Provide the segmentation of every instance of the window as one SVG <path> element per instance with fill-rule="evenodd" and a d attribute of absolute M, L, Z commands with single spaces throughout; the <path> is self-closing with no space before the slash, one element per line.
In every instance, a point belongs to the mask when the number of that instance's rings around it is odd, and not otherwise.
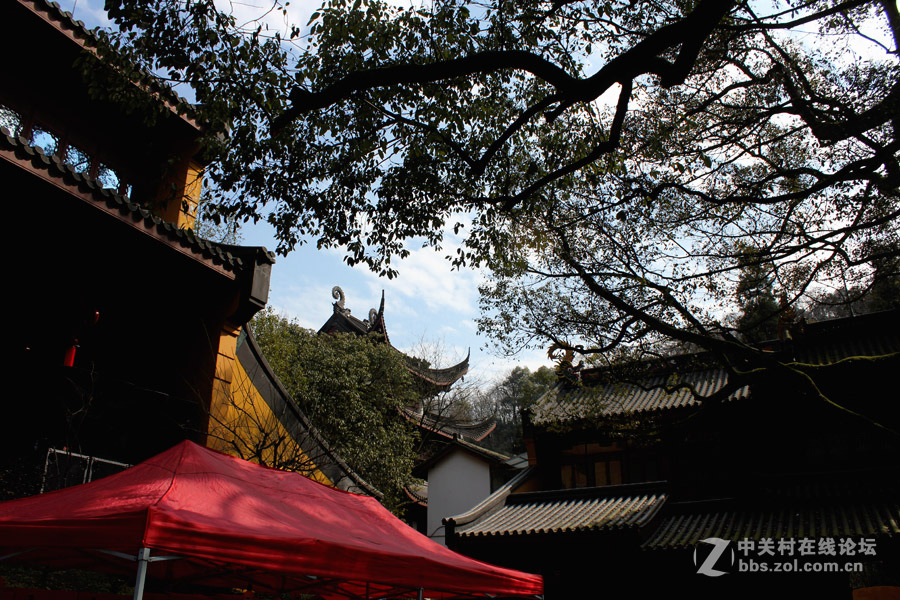
<path fill-rule="evenodd" d="M 50 156 L 56 154 L 59 148 L 59 138 L 41 125 L 36 125 L 32 130 L 31 139 L 32 137 L 32 145 L 41 148 L 47 156 Z"/>
<path fill-rule="evenodd" d="M 621 462 L 618 458 L 610 457 L 587 457 L 586 459 L 562 465 L 560 473 L 562 486 L 567 489 L 610 485 L 617 485 L 622 483 L 622 475 Z"/>
<path fill-rule="evenodd" d="M 70 145 L 66 148 L 63 160 L 65 163 L 71 165 L 77 173 L 89 173 L 92 161 L 90 156 L 75 145 Z"/>
<path fill-rule="evenodd" d="M 0 104 L 0 128 L 4 128 L 8 130 L 13 137 L 17 137 L 22 134 L 23 126 L 23 119 L 18 113 Z"/>
<path fill-rule="evenodd" d="M 36 123 L 33 114 L 24 115 L 0 103 L 0 127 L 5 128 L 13 136 L 26 136 L 33 147 L 40 147 L 47 156 L 58 156 L 64 163 L 73 167 L 76 172 L 95 179 L 106 189 L 110 189 L 127 196 L 131 194 L 131 185 L 124 182 L 117 171 L 110 166 L 99 162 L 96 157 L 86 151 L 41 123 Z"/>

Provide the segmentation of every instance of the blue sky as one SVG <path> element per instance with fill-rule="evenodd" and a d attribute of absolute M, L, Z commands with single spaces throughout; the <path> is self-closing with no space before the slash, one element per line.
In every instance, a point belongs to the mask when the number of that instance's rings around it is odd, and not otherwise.
<path fill-rule="evenodd" d="M 318 329 L 332 313 L 331 288 L 340 285 L 346 294 L 346 305 L 356 317 L 366 319 L 370 308 L 377 308 L 384 289 L 386 298 L 385 320 L 392 344 L 405 352 L 434 360 L 438 357 L 438 367 L 448 366 L 462 359 L 471 348 L 469 381 L 487 383 L 502 377 L 515 366 L 527 366 L 533 370 L 549 362 L 543 350 L 526 351 L 512 357 L 503 356 L 494 348 L 486 347 L 490 339 L 477 333 L 478 303 L 478 284 L 484 275 L 471 269 L 454 271 L 443 256 L 453 249 L 448 244 L 440 254 L 430 249 L 411 248 L 411 256 L 397 264 L 399 276 L 391 280 L 378 277 L 363 267 L 347 267 L 339 250 L 317 250 L 314 245 L 303 245 L 286 257 L 279 257 L 273 269 L 269 300 L 269 305 L 308 328 Z M 89 27 L 110 25 L 103 9 L 103 0 L 58 0 L 62 9 L 70 12 Z M 272 228 L 262 223 L 242 227 L 243 244 L 264 246 L 272 250 L 276 245 Z M 290 22 L 305 26 L 311 13 L 320 5 L 320 0 L 294 0 L 288 6 Z M 250 20 L 258 14 L 268 0 L 247 0 L 232 5 L 239 19 Z M 271 27 L 285 27 L 281 15 L 270 20 Z"/>

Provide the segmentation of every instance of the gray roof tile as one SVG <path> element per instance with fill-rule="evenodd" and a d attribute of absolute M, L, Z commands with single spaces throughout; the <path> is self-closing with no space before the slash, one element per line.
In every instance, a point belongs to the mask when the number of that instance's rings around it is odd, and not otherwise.
<path fill-rule="evenodd" d="M 550 493 L 542 492 L 507 495 L 504 507 L 457 528 L 457 534 L 461 536 L 494 536 L 611 530 L 640 527 L 650 522 L 666 502 L 667 495 L 659 489 L 648 489 L 648 485 L 636 486 L 625 485 L 560 491 Z"/>
<path fill-rule="evenodd" d="M 900 482 L 897 469 L 827 473 L 799 473 L 764 477 L 747 486 L 747 491 L 736 498 L 691 502 L 670 503 L 660 524 L 643 545 L 643 549 L 662 549 L 690 547 L 709 536 L 736 541 L 742 539 L 758 540 L 762 539 L 879 536 L 894 536 L 900 534 Z"/>
<path fill-rule="evenodd" d="M 581 373 L 583 383 L 576 386 L 561 382 L 539 399 L 532 409 L 532 422 L 538 425 L 604 418 L 637 413 L 650 413 L 700 405 L 703 398 L 720 391 L 727 384 L 728 374 L 724 368 L 716 366 L 711 355 L 700 354 L 678 356 L 610 368 L 585 370 Z M 894 311 L 806 324 L 804 333 L 792 341 L 767 341 L 760 345 L 782 361 L 818 366 L 836 363 L 849 357 L 875 357 L 900 353 L 900 327 L 895 326 L 900 311 Z M 751 396 L 750 386 L 746 385 L 729 395 L 728 400 L 741 400 Z M 687 389 L 677 387 L 687 384 L 695 391 L 699 399 Z M 616 375 L 620 369 L 626 376 Z"/>
<path fill-rule="evenodd" d="M 538 424 L 604 417 L 624 414 L 664 410 L 701 404 L 688 389 L 683 388 L 666 391 L 680 384 L 689 384 L 699 395 L 708 396 L 718 391 L 726 384 L 727 375 L 724 369 L 708 369 L 681 375 L 659 376 L 643 379 L 640 384 L 626 383 L 607 383 L 594 386 L 588 385 L 572 387 L 559 383 L 538 400 L 532 410 L 532 422 Z M 745 386 L 731 395 L 729 399 L 741 399 L 749 396 L 749 388 Z"/>
<path fill-rule="evenodd" d="M 900 534 L 900 501 L 895 499 L 882 501 L 862 501 L 849 504 L 838 504 L 811 506 L 786 506 L 778 508 L 750 510 L 717 510 L 674 515 L 665 518 L 648 540 L 641 546 L 645 549 L 664 549 L 692 547 L 702 540 L 711 537 L 735 541 L 742 539 L 750 540 L 792 538 L 852 537 L 885 535 L 892 536 Z"/>

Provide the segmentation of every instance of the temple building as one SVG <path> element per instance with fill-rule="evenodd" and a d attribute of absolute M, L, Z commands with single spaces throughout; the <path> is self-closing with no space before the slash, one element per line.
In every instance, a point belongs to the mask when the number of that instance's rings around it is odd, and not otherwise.
<path fill-rule="evenodd" d="M 405 367 L 413 377 L 419 392 L 420 400 L 417 404 L 403 408 L 402 414 L 424 432 L 449 439 L 460 438 L 475 442 L 481 441 L 493 431 L 496 425 L 493 417 L 479 421 L 463 421 L 444 414 L 442 402 L 433 400 L 441 394 L 449 392 L 454 384 L 462 379 L 468 371 L 470 355 L 456 364 L 445 368 L 434 368 L 425 360 L 410 356 L 395 348 Z M 333 313 L 317 332 L 326 334 L 345 333 L 362 336 L 375 335 L 380 342 L 391 345 L 385 322 L 385 299 L 383 291 L 378 310 L 370 308 L 367 319 L 361 320 L 351 314 L 351 310 L 346 307 L 345 293 L 336 285 L 332 290 L 332 296 L 336 300 L 333 304 Z"/>
<path fill-rule="evenodd" d="M 468 372 L 470 355 L 457 364 L 444 368 L 434 368 L 425 361 L 397 351 L 420 391 L 420 400 L 414 405 L 402 407 L 399 414 L 417 428 L 422 442 L 419 460 L 412 473 L 423 482 L 406 488 L 410 503 L 406 509 L 406 520 L 424 534 L 442 543 L 445 535 L 440 520 L 445 515 L 468 508 L 488 495 L 509 479 L 517 471 L 509 462 L 509 457 L 486 448 L 483 443 L 497 426 L 495 417 L 472 421 L 460 419 L 450 415 L 450 405 L 441 397 Z M 356 335 L 375 335 L 381 343 L 391 344 L 385 323 L 385 300 L 384 292 L 378 309 L 370 308 L 367 319 L 360 320 L 346 307 L 344 291 L 336 286 L 332 291 L 334 312 L 320 329 L 319 333 L 348 333 Z"/>
<path fill-rule="evenodd" d="M 0 441 L 0 500 L 61 486 L 47 481 L 51 465 L 60 477 L 74 469 L 79 483 L 112 469 L 139 462 L 187 439 L 262 462 L 288 467 L 282 455 L 323 483 L 374 494 L 328 447 L 282 390 L 244 325 L 267 301 L 274 255 L 264 248 L 223 244 L 199 238 L 192 230 L 206 162 L 199 152 L 204 125 L 191 106 L 166 88 L 146 92 L 158 118 L 150 125 L 143 115 L 91 94 L 82 70 L 104 67 L 91 51 L 98 41 L 85 25 L 47 0 L 12 0 L 0 3 L 0 19 L 11 33 L 0 38 L 0 52 L 5 57 L 0 95 L 0 173 L 4 187 L 6 222 L 19 233 L 5 236 L 8 290 L 19 299 L 9 324 L 7 376 L 12 388 L 3 396 L 4 426 Z M 279 456 L 273 455 L 273 441 L 280 442 Z"/>
<path fill-rule="evenodd" d="M 341 287 L 335 286 L 332 290 L 332 295 L 336 300 L 333 304 L 333 313 L 320 329 L 318 333 L 349 333 L 362 336 L 374 334 L 384 343 L 391 345 L 384 320 L 385 303 L 384 291 L 378 309 L 370 308 L 367 319 L 361 320 L 351 314 L 351 310 L 345 306 L 345 296 Z M 470 355 L 458 363 L 449 367 L 437 369 L 433 368 L 424 360 L 410 356 L 397 350 L 401 357 L 406 368 L 413 376 L 421 392 L 423 398 L 430 398 L 447 391 L 468 372 Z"/>
<path fill-rule="evenodd" d="M 725 369 L 706 354 L 685 355 L 609 368 L 583 370 L 579 381 L 563 379 L 534 404 L 525 426 L 529 467 L 473 508 L 444 518 L 448 547 L 481 560 L 544 574 L 547 599 L 607 594 L 617 597 L 663 597 L 678 589 L 700 598 L 746 597 L 889 598 L 900 592 L 900 415 L 894 376 L 900 366 L 900 310 L 809 324 L 791 340 L 772 341 L 763 346 L 779 358 L 821 372 L 815 383 L 830 403 L 810 394 L 782 373 L 734 389 L 720 402 L 706 406 L 701 399 L 723 388 L 727 379 Z"/>

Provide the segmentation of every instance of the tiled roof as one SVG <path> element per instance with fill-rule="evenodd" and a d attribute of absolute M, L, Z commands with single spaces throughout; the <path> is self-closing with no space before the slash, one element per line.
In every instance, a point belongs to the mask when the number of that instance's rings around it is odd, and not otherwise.
<path fill-rule="evenodd" d="M 889 327 L 875 336 L 867 336 L 854 339 L 801 345 L 795 351 L 795 358 L 798 362 L 818 365 L 831 364 L 851 356 L 859 356 L 866 357 L 881 356 L 900 352 L 900 328 L 894 329 Z"/>
<path fill-rule="evenodd" d="M 642 412 L 656 411 L 700 405 L 690 390 L 682 388 L 669 392 L 664 388 L 682 384 L 690 384 L 700 395 L 707 396 L 718 391 L 726 384 L 727 375 L 724 369 L 709 369 L 680 375 L 658 376 L 642 380 L 640 385 L 628 383 L 607 383 L 594 386 L 588 385 L 573 387 L 559 383 L 538 400 L 532 410 L 532 422 L 538 424 Z M 749 396 L 749 388 L 745 386 L 731 395 L 729 399 L 740 399 Z"/>
<path fill-rule="evenodd" d="M 508 456 L 469 442 L 459 438 L 454 438 L 447 440 L 441 440 L 437 447 L 431 446 L 433 453 L 426 457 L 424 461 L 416 465 L 413 473 L 427 478 L 427 473 L 429 469 L 455 449 L 460 450 L 495 465 L 507 465 Z"/>
<path fill-rule="evenodd" d="M 341 311 L 335 310 L 332 315 L 320 329 L 319 333 L 351 333 L 364 336 L 370 332 L 370 328 L 367 322 L 361 320 L 350 314 L 349 310 Z"/>
<path fill-rule="evenodd" d="M 18 0 L 24 5 L 36 13 L 41 13 L 46 16 L 46 19 L 59 29 L 66 32 L 71 32 L 74 37 L 80 40 L 96 43 L 96 37 L 93 31 L 87 28 L 85 24 L 79 20 L 75 20 L 73 16 L 70 12 L 62 10 L 57 2 L 53 2 L 45 0 Z"/>
<path fill-rule="evenodd" d="M 453 524 L 457 529 L 461 529 L 468 525 L 485 518 L 504 506 L 508 497 L 517 489 L 532 479 L 536 472 L 536 467 L 530 466 L 522 470 L 511 479 L 469 510 L 458 515 L 446 517 L 442 519 L 445 524 Z"/>
<path fill-rule="evenodd" d="M 431 368 L 422 360 L 402 354 L 408 370 L 418 377 L 434 385 L 441 387 L 448 387 L 464 376 L 468 372 L 470 356 L 470 351 L 464 359 L 455 365 L 446 368 L 438 369 Z"/>
<path fill-rule="evenodd" d="M 508 455 L 498 452 L 489 449 L 467 441 L 462 439 L 452 439 L 452 444 L 457 445 L 462 448 L 468 450 L 485 458 L 485 459 L 505 464 L 509 457 Z"/>
<path fill-rule="evenodd" d="M 496 418 L 492 416 L 481 421 L 467 422 L 456 420 L 446 416 L 436 415 L 428 412 L 424 413 L 417 407 L 403 407 L 401 412 L 408 420 L 417 426 L 447 438 L 458 438 L 475 442 L 483 441 L 496 427 Z"/>
<path fill-rule="evenodd" d="M 63 10 L 56 1 L 45 0 L 18 0 L 18 2 L 36 14 L 41 15 L 44 20 L 82 47 L 96 48 L 99 42 L 98 36 L 95 30 L 88 29 L 82 21 L 74 19 L 72 13 Z M 195 108 L 171 88 L 148 75 L 147 79 L 144 83 L 149 91 L 158 95 L 172 111 L 195 127 L 200 127 L 195 115 Z"/>
<path fill-rule="evenodd" d="M 582 372 L 583 384 L 576 386 L 560 382 L 539 399 L 532 409 L 532 423 L 543 424 L 663 411 L 701 405 L 689 389 L 674 389 L 681 384 L 688 384 L 701 396 L 708 396 L 722 389 L 727 384 L 727 372 L 713 363 L 711 355 L 701 353 L 673 357 L 603 369 L 590 369 Z M 804 333 L 792 341 L 766 341 L 759 346 L 782 361 L 819 365 L 833 364 L 849 357 L 875 357 L 900 353 L 900 310 L 892 311 L 807 324 Z M 728 400 L 746 399 L 751 395 L 750 385 L 746 385 L 729 395 Z"/>
<path fill-rule="evenodd" d="M 895 535 L 900 534 L 900 500 L 896 499 L 881 501 L 872 500 L 837 504 L 822 504 L 815 506 L 789 506 L 767 509 L 703 510 L 666 517 L 659 527 L 643 545 L 643 549 L 658 549 L 692 547 L 702 540 L 712 536 L 728 540 L 752 539 L 808 538 Z"/>
<path fill-rule="evenodd" d="M 527 451 L 522 453 L 518 454 L 511 457 L 506 461 L 506 464 L 513 468 L 518 469 L 524 468 L 528 466 L 528 460 Z"/>
<path fill-rule="evenodd" d="M 691 502 L 670 503 L 660 525 L 642 546 L 646 549 L 690 547 L 709 536 L 731 540 L 748 539 L 810 538 L 897 535 L 900 531 L 900 471 L 873 469 L 847 472 L 792 474 L 769 477 L 746 483 L 746 491 L 737 498 Z"/>
<path fill-rule="evenodd" d="M 404 487 L 404 490 L 409 499 L 416 504 L 423 506 L 427 506 L 428 498 L 428 482 L 426 481 L 410 484 Z"/>
<path fill-rule="evenodd" d="M 502 508 L 457 528 L 456 533 L 460 536 L 504 536 L 611 530 L 641 527 L 649 523 L 665 504 L 667 496 L 657 485 L 640 484 L 544 492 L 532 492 L 508 495 Z"/>
<path fill-rule="evenodd" d="M 343 291 L 338 285 L 332 289 L 332 294 L 335 300 L 333 313 L 319 331 L 319 333 L 352 333 L 358 335 L 366 335 L 372 333 L 383 335 L 384 342 L 390 344 L 384 318 L 385 308 L 385 299 L 383 291 L 379 310 L 369 309 L 369 319 L 361 320 L 351 314 L 351 310 L 345 307 L 345 296 Z M 451 385 L 461 378 L 468 372 L 470 353 L 461 362 L 446 368 L 434 369 L 424 360 L 409 356 L 397 349 L 407 370 L 419 379 L 441 389 L 449 389 Z"/>
<path fill-rule="evenodd" d="M 31 146 L 24 137 L 13 138 L 6 129 L 0 127 L 0 158 L 35 173 L 55 185 L 91 203 L 117 218 L 167 241 L 171 245 L 188 251 L 198 258 L 226 272 L 239 273 L 246 269 L 253 270 L 255 261 L 275 264 L 274 254 L 262 248 L 225 245 L 202 239 L 189 230 L 180 228 L 159 218 L 144 207 L 130 202 L 128 198 L 103 187 L 101 183 L 75 171 L 73 167 L 64 163 L 56 156 L 46 156 L 41 148 Z"/>

